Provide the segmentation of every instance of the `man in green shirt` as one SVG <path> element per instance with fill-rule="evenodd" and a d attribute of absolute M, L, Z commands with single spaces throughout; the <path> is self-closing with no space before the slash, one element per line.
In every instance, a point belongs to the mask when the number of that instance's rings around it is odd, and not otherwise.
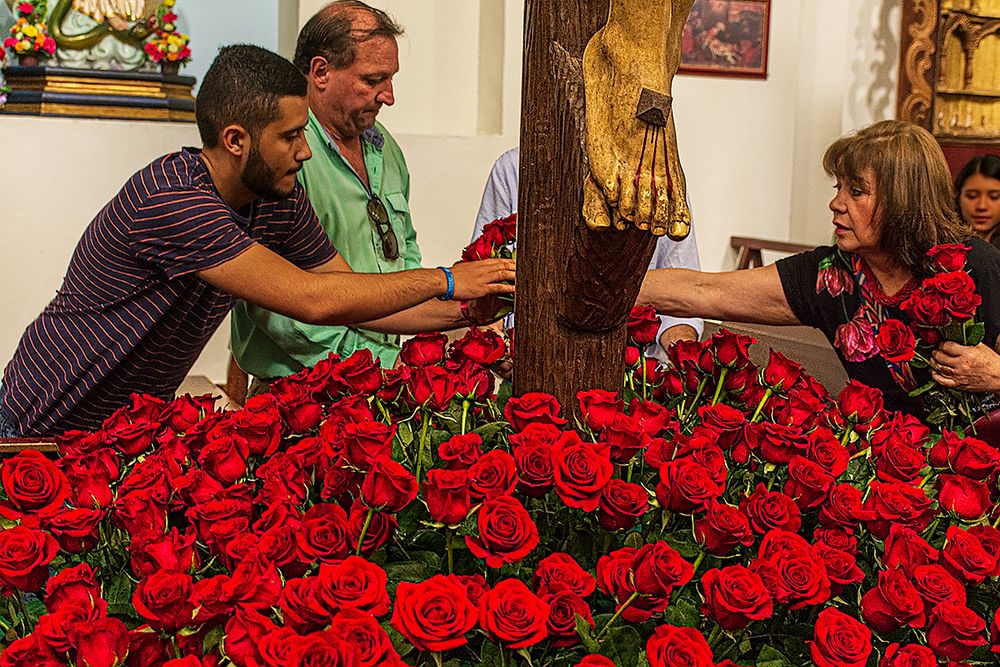
<path fill-rule="evenodd" d="M 325 7 L 307 22 L 299 35 L 294 63 L 308 78 L 310 115 L 305 135 L 314 157 L 305 163 L 298 177 L 332 242 L 354 271 L 382 274 L 420 267 L 421 257 L 408 207 L 409 175 L 401 148 L 375 117 L 382 106 L 394 104 L 392 80 L 399 68 L 396 39 L 403 31 L 387 14 L 355 0 L 340 0 Z M 332 351 L 344 357 L 366 347 L 386 367 L 392 367 L 399 353 L 399 337 L 355 327 L 309 325 L 241 301 L 232 312 L 232 352 L 241 369 L 264 381 L 292 374 L 325 358 Z"/>

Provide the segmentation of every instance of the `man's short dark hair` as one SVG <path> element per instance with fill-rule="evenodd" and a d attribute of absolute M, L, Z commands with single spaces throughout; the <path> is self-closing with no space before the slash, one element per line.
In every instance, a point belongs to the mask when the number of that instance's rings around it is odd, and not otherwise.
<path fill-rule="evenodd" d="M 307 81 L 299 71 L 286 59 L 270 51 L 253 45 L 240 44 L 221 48 L 217 56 L 204 77 L 196 101 L 195 115 L 203 146 L 209 149 L 218 145 L 223 128 L 231 124 L 242 125 L 253 137 L 269 123 L 277 119 L 279 112 L 278 99 L 288 96 L 306 97 Z"/>
<path fill-rule="evenodd" d="M 327 5 L 313 16 L 303 27 L 299 34 L 293 62 L 300 72 L 307 74 L 312 60 L 316 56 L 324 57 L 333 69 L 342 69 L 350 66 L 356 60 L 357 44 L 376 37 L 400 37 L 404 30 L 393 18 L 383 11 L 372 7 L 359 0 L 338 0 Z M 353 27 L 358 16 L 366 14 L 374 20 L 374 26 L 358 30 Z"/>

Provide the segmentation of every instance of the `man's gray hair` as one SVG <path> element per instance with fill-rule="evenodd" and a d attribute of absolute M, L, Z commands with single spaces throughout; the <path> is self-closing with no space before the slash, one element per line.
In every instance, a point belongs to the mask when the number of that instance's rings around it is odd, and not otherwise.
<path fill-rule="evenodd" d="M 324 57 L 333 69 L 342 69 L 350 66 L 355 61 L 357 44 L 376 37 L 400 37 L 404 30 L 390 15 L 359 0 L 337 0 L 324 7 L 307 22 L 299 33 L 293 63 L 302 73 L 308 74 L 313 57 Z M 374 26 L 356 29 L 357 18 L 366 15 L 374 19 Z"/>

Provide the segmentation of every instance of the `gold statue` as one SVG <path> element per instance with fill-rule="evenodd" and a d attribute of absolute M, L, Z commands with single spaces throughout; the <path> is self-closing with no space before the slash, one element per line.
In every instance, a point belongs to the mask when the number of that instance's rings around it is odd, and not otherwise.
<path fill-rule="evenodd" d="M 686 199 L 686 184 L 678 156 L 673 118 L 670 112 L 672 80 L 680 63 L 680 37 L 694 0 L 611 0 L 608 23 L 591 38 L 584 53 L 583 70 L 586 94 L 586 136 L 590 173 L 584 183 L 583 218 L 590 228 L 624 228 L 629 222 L 658 236 L 665 233 L 674 240 L 684 239 L 690 231 L 691 216 Z"/>
<path fill-rule="evenodd" d="M 156 13 L 161 0 L 58 0 L 48 19 L 49 30 L 56 42 L 59 49 L 88 49 L 94 46 L 110 35 L 141 50 L 144 41 L 154 28 Z M 74 10 L 95 20 L 98 24 L 84 33 L 76 34 L 65 34 L 61 25 L 69 13 Z M 7 4 L 13 9 L 19 0 L 7 0 Z"/>
<path fill-rule="evenodd" d="M 72 8 L 77 11 L 89 16 L 99 23 L 106 20 L 113 29 L 121 31 L 128 30 L 135 22 L 146 19 L 155 14 L 156 9 L 160 3 L 159 0 L 72 0 Z"/>

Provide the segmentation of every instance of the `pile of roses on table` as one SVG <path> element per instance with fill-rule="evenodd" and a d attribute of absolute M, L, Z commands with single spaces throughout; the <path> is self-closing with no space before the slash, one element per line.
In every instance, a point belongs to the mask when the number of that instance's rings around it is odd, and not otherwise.
<path fill-rule="evenodd" d="M 932 433 L 912 417 L 883 411 L 879 392 L 852 382 L 834 399 L 795 363 L 774 352 L 763 369 L 749 359 L 751 339 L 723 331 L 704 343 L 679 343 L 672 351 L 675 372 L 660 369 L 640 351 L 656 337 L 657 321 L 647 310 L 632 315 L 625 397 L 597 389 L 579 394 L 580 423 L 571 424 L 551 395 L 500 396 L 488 367 L 506 352 L 503 338 L 477 329 L 447 348 L 444 335 L 421 335 L 406 343 L 399 368 L 383 371 L 368 353 L 330 359 L 284 380 L 237 412 L 216 412 L 213 398 L 184 396 L 170 403 L 138 395 L 94 433 L 66 433 L 56 461 L 24 451 L 0 464 L 0 601 L 1 665 L 153 666 L 486 665 L 686 666 L 788 665 L 913 667 L 986 663 L 998 646 L 1000 547 L 997 477 L 1000 454 L 974 437 Z"/>

